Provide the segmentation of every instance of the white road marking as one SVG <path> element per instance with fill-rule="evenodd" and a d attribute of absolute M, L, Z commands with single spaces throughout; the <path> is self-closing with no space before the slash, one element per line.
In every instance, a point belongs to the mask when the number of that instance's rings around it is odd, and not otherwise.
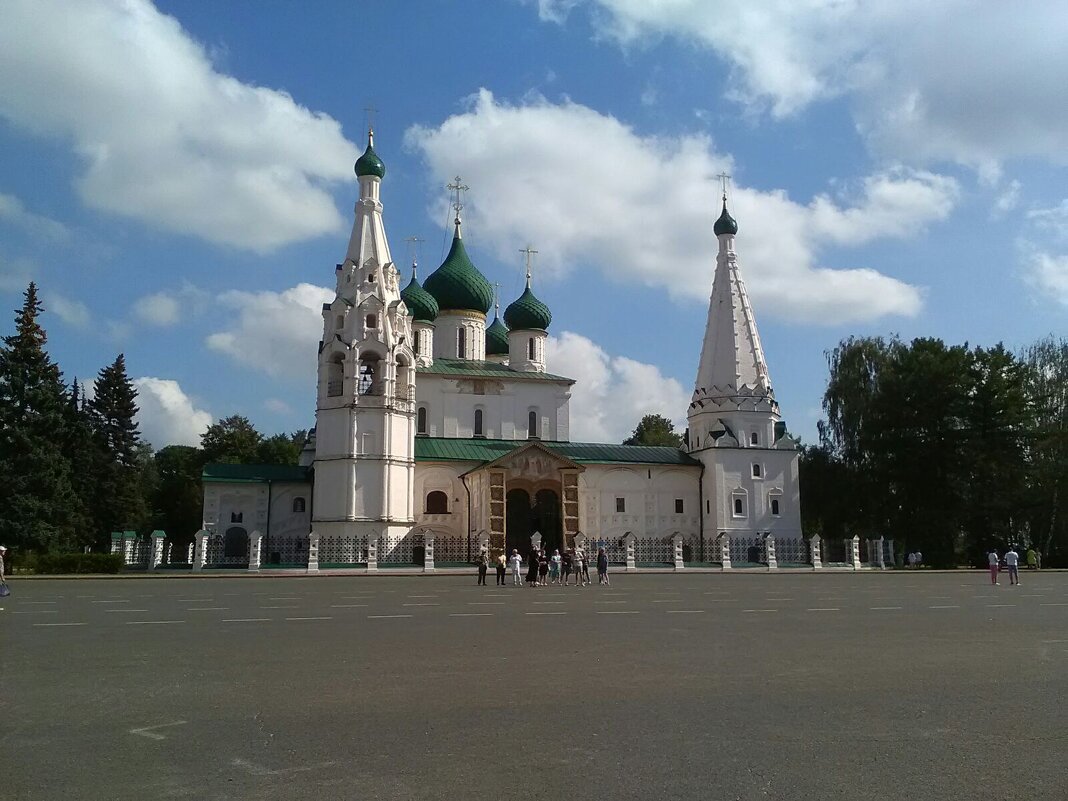
<path fill-rule="evenodd" d="M 421 602 L 417 603 L 405 603 L 401 605 L 404 607 L 426 607 L 439 606 L 441 603 L 433 602 Z"/>
<path fill-rule="evenodd" d="M 989 608 L 1015 607 L 1017 604 L 987 604 L 988 609 Z"/>
<path fill-rule="evenodd" d="M 211 602 L 215 599 L 208 597 L 210 598 L 186 598 L 174 599 L 178 602 L 191 602 L 196 603 Z"/>
<path fill-rule="evenodd" d="M 195 607 L 191 608 L 188 608 L 184 611 L 217 611 L 228 610 L 228 607 Z"/>
<path fill-rule="evenodd" d="M 1057 644 L 1068 643 L 1068 639 L 1053 639 L 1051 640 L 1042 640 L 1041 642 L 1044 644 Z"/>
<path fill-rule="evenodd" d="M 565 603 L 564 601 L 534 601 L 533 604 L 538 605 L 561 605 Z"/>
<path fill-rule="evenodd" d="M 503 602 L 468 602 L 468 605 L 507 605 Z"/>
<path fill-rule="evenodd" d="M 653 599 L 651 603 L 677 603 L 679 599 L 675 598 L 670 599 Z"/>
<path fill-rule="evenodd" d="M 330 616 L 309 616 L 307 617 L 286 617 L 285 620 L 288 621 L 303 621 L 326 620 L 330 620 L 334 619 Z"/>
<path fill-rule="evenodd" d="M 260 606 L 259 608 L 264 610 L 275 609 L 295 609 L 300 608 L 299 605 L 273 605 L 269 606 Z"/>
<path fill-rule="evenodd" d="M 236 758 L 231 761 L 234 766 L 245 768 L 251 775 L 258 776 L 279 776 L 292 773 L 307 772 L 333 766 L 338 763 L 335 761 L 324 762 L 311 765 L 282 769 L 272 769 L 259 766 L 242 759 Z"/>
<path fill-rule="evenodd" d="M 524 614 L 533 616 L 534 615 L 542 616 L 543 615 L 565 615 L 568 613 L 564 611 L 539 611 L 535 612 L 527 612 Z"/>
<path fill-rule="evenodd" d="M 935 605 L 927 607 L 930 609 L 958 609 L 961 607 L 958 605 Z"/>
<path fill-rule="evenodd" d="M 166 736 L 157 733 L 153 730 L 165 728 L 184 725 L 188 722 L 184 720 L 180 720 L 171 723 L 159 724 L 151 726 L 130 729 L 128 733 L 156 740 L 166 740 Z"/>
<path fill-rule="evenodd" d="M 665 610 L 669 614 L 685 614 L 702 613 L 706 611 L 702 609 L 698 609 L 696 610 Z"/>
<path fill-rule="evenodd" d="M 396 614 L 392 615 L 368 615 L 368 619 L 383 619 L 406 618 L 411 618 L 414 616 L 410 614 Z"/>
<path fill-rule="evenodd" d="M 222 622 L 234 622 L 238 623 L 249 622 L 267 622 L 271 620 L 271 618 L 240 618 L 238 619 L 223 619 Z"/>
<path fill-rule="evenodd" d="M 904 608 L 900 606 L 881 606 L 879 607 L 870 607 L 869 609 L 874 611 L 895 610 L 900 610 Z"/>
<path fill-rule="evenodd" d="M 436 595 L 409 595 L 408 598 L 417 599 L 436 598 L 440 596 Z"/>
<path fill-rule="evenodd" d="M 366 608 L 369 604 L 332 604 L 330 608 Z"/>
<path fill-rule="evenodd" d="M 794 598 L 782 597 L 769 597 L 765 599 L 769 602 L 789 602 L 794 601 Z"/>
<path fill-rule="evenodd" d="M 450 613 L 449 616 L 454 617 L 463 617 L 486 616 L 493 616 L 493 613 Z"/>
<path fill-rule="evenodd" d="M 593 602 L 596 604 L 624 604 L 628 602 L 624 600 L 598 600 Z"/>
<path fill-rule="evenodd" d="M 270 597 L 265 600 L 274 601 L 296 601 L 303 600 L 299 597 Z"/>
<path fill-rule="evenodd" d="M 56 601 L 22 601 L 21 604 L 24 605 L 35 605 L 56 604 Z"/>
<path fill-rule="evenodd" d="M 58 610 L 25 610 L 23 611 L 13 611 L 13 614 L 58 614 Z"/>
<path fill-rule="evenodd" d="M 1048 602 L 1040 603 L 1040 606 L 1068 606 L 1068 603 Z"/>
<path fill-rule="evenodd" d="M 108 613 L 144 613 L 150 610 L 145 609 L 137 609 L 124 608 L 120 609 L 106 609 L 105 612 Z"/>
<path fill-rule="evenodd" d="M 840 608 L 809 608 L 805 611 L 814 612 L 823 612 L 836 611 L 840 611 Z"/>
<path fill-rule="evenodd" d="M 185 620 L 175 620 L 161 620 L 139 621 L 127 621 L 124 625 L 137 625 L 160 624 L 172 624 L 185 623 Z"/>
<path fill-rule="evenodd" d="M 778 609 L 743 609 L 742 612 L 745 613 L 773 613 L 779 611 Z"/>
<path fill-rule="evenodd" d="M 49 627 L 72 626 L 83 626 L 88 624 L 84 622 L 66 622 L 64 623 L 37 623 L 32 626 L 39 627 Z"/>
<path fill-rule="evenodd" d="M 129 603 L 131 602 L 128 598 L 123 600 L 95 600 L 90 602 L 95 603 L 106 604 L 119 603 Z"/>
<path fill-rule="evenodd" d="M 637 610 L 596 610 L 595 614 L 612 615 L 638 614 L 641 613 Z"/>

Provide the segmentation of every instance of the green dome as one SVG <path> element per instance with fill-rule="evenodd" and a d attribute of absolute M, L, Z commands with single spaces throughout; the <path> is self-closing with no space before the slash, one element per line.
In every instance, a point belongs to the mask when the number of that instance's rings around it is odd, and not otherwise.
<path fill-rule="evenodd" d="M 717 236 L 725 234 L 729 234 L 733 235 L 737 234 L 738 228 L 737 222 L 731 216 L 727 210 L 725 198 L 724 200 L 723 209 L 720 216 L 714 225 L 714 232 Z"/>
<path fill-rule="evenodd" d="M 416 322 L 433 322 L 438 315 L 439 307 L 435 298 L 426 291 L 417 280 L 416 271 L 413 264 L 413 274 L 410 282 L 401 292 L 401 297 Z"/>
<path fill-rule="evenodd" d="M 493 322 L 486 330 L 486 355 L 508 355 L 509 351 L 508 332 L 508 328 L 496 315 Z"/>
<path fill-rule="evenodd" d="M 552 319 L 551 313 L 547 306 L 533 295 L 529 283 L 524 292 L 520 297 L 507 307 L 504 314 L 504 319 L 510 330 L 546 330 Z"/>
<path fill-rule="evenodd" d="M 441 266 L 425 279 L 424 289 L 434 297 L 440 310 L 469 310 L 485 314 L 491 308 L 493 301 L 493 291 L 489 282 L 471 262 L 457 228 L 450 251 Z"/>
<path fill-rule="evenodd" d="M 374 150 L 373 145 L 373 133 L 369 131 L 368 138 L 368 144 L 364 154 L 355 162 L 355 172 L 358 178 L 370 175 L 376 176 L 380 179 L 384 178 L 385 172 L 385 166 Z"/>

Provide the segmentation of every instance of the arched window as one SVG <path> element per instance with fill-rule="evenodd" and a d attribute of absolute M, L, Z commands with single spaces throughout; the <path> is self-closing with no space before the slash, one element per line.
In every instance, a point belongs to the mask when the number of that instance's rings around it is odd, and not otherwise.
<path fill-rule="evenodd" d="M 373 314 L 369 314 L 366 316 L 365 327 L 368 329 L 373 329 L 377 328 L 377 315 Z"/>
<path fill-rule="evenodd" d="M 426 495 L 426 505 L 425 509 L 427 514 L 448 514 L 448 497 L 446 493 L 441 491 L 432 491 Z"/>
<path fill-rule="evenodd" d="M 462 359 L 466 359 L 466 330 L 464 327 L 460 327 L 457 332 L 457 358 Z"/>
<path fill-rule="evenodd" d="M 743 491 L 735 491 L 732 495 L 732 508 L 733 516 L 743 518 L 748 516 L 747 509 L 747 494 Z"/>
<path fill-rule="evenodd" d="M 734 514 L 737 516 L 742 516 L 744 512 L 744 500 L 737 496 L 734 500 Z"/>
<path fill-rule="evenodd" d="M 413 332 L 414 351 L 418 355 L 421 351 L 421 335 L 422 333 L 419 329 Z"/>
<path fill-rule="evenodd" d="M 780 502 L 778 498 L 774 497 L 771 500 L 771 514 L 776 517 L 780 516 Z"/>
<path fill-rule="evenodd" d="M 247 555 L 249 542 L 246 530 L 241 527 L 231 527 L 225 532 L 224 541 L 224 557 L 239 557 Z"/>
<path fill-rule="evenodd" d="M 243 512 L 231 512 L 231 520 L 230 522 L 234 523 L 238 523 L 243 522 Z"/>
<path fill-rule="evenodd" d="M 328 370 L 327 393 L 328 397 L 339 397 L 343 394 L 344 380 L 344 367 L 342 354 L 337 354 L 331 359 Z"/>
<path fill-rule="evenodd" d="M 344 326 L 344 315 L 336 315 L 336 330 L 340 331 Z"/>
<path fill-rule="evenodd" d="M 528 340 L 528 360 L 533 361 L 535 358 L 535 340 L 532 336 Z"/>
<path fill-rule="evenodd" d="M 296 497 L 293 501 L 292 511 L 295 513 L 304 513 L 306 510 L 306 503 L 305 498 L 301 497 Z"/>
<path fill-rule="evenodd" d="M 759 444 L 759 438 L 757 432 L 752 432 L 750 439 L 751 445 L 755 446 Z"/>
<path fill-rule="evenodd" d="M 758 463 L 754 463 L 752 466 L 752 474 L 753 478 L 760 478 L 762 475 L 762 466 Z"/>
<path fill-rule="evenodd" d="M 538 413 L 532 409 L 528 414 L 528 438 L 538 438 Z"/>
<path fill-rule="evenodd" d="M 358 395 L 382 395 L 382 379 L 380 367 L 380 359 L 378 355 L 373 353 L 368 353 L 360 358 L 359 365 Z"/>
<path fill-rule="evenodd" d="M 473 433 L 475 437 L 479 437 L 484 436 L 483 421 L 483 410 L 476 408 L 474 411 L 474 429 Z"/>
<path fill-rule="evenodd" d="M 410 372 L 409 365 L 405 356 L 398 356 L 396 362 L 396 370 L 395 393 L 396 397 L 402 400 L 410 400 L 409 396 L 411 391 L 411 386 L 409 382 Z"/>
<path fill-rule="evenodd" d="M 427 435 L 427 410 L 425 406 L 420 406 L 417 411 L 417 434 L 423 435 Z"/>

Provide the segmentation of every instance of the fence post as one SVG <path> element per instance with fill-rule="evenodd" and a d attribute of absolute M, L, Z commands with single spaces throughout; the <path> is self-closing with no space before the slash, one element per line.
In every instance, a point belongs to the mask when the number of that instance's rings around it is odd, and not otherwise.
<path fill-rule="evenodd" d="M 768 566 L 768 570 L 778 570 L 774 535 L 769 532 L 764 535 L 764 539 L 766 558 Z"/>
<path fill-rule="evenodd" d="M 424 561 L 423 572 L 435 572 L 435 557 L 434 552 L 435 536 L 433 532 L 424 532 Z"/>
<path fill-rule="evenodd" d="M 194 540 L 190 542 L 187 548 L 187 555 L 186 562 L 191 565 L 194 563 L 195 555 L 195 536 Z"/>
<path fill-rule="evenodd" d="M 884 546 L 884 539 L 881 535 L 876 541 L 877 555 L 876 563 L 880 569 L 885 569 Z"/>
<path fill-rule="evenodd" d="M 860 539 L 859 535 L 855 535 L 850 539 L 846 539 L 847 551 L 848 557 L 853 570 L 860 570 L 860 560 L 859 547 Z"/>
<path fill-rule="evenodd" d="M 674 570 L 681 570 L 685 568 L 683 557 L 683 537 L 681 533 L 677 532 L 672 535 L 673 552 Z"/>
<path fill-rule="evenodd" d="M 625 547 L 626 559 L 626 571 L 632 571 L 636 570 L 635 550 L 636 546 L 636 537 L 633 532 L 628 531 L 624 534 L 623 539 Z"/>
<path fill-rule="evenodd" d="M 721 532 L 716 539 L 720 552 L 721 565 L 723 570 L 728 570 L 732 569 L 732 565 L 730 547 L 730 536 L 725 532 Z"/>
<path fill-rule="evenodd" d="M 193 571 L 202 571 L 206 562 L 209 531 L 201 529 L 195 536 L 194 539 L 195 552 L 193 566 Z"/>
<path fill-rule="evenodd" d="M 320 536 L 318 532 L 312 531 L 309 535 L 308 560 L 307 569 L 306 573 L 319 573 L 319 546 Z"/>
<path fill-rule="evenodd" d="M 897 568 L 894 546 L 894 540 L 891 538 L 886 541 L 886 548 L 888 555 L 888 567 L 893 568 Z"/>
<path fill-rule="evenodd" d="M 163 556 L 165 533 L 158 530 L 152 532 L 151 536 L 152 540 L 152 546 L 148 558 L 148 563 L 147 570 L 154 571 L 158 565 L 163 564 Z"/>
<path fill-rule="evenodd" d="M 122 532 L 111 532 L 111 554 L 124 554 L 123 540 L 123 536 Z"/>
<path fill-rule="evenodd" d="M 818 534 L 814 534 L 809 540 L 810 556 L 810 560 L 814 570 L 818 570 L 822 569 L 822 554 L 821 539 Z"/>
<path fill-rule="evenodd" d="M 378 569 L 377 559 L 378 547 L 378 533 L 372 532 L 368 539 L 367 572 L 376 572 Z"/>
<path fill-rule="evenodd" d="M 261 563 L 261 554 L 262 534 L 258 531 L 254 530 L 249 536 L 248 570 L 251 572 L 259 572 Z"/>

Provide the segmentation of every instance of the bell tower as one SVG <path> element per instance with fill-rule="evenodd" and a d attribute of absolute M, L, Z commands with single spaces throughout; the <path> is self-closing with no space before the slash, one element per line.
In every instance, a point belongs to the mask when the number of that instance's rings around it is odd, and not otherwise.
<path fill-rule="evenodd" d="M 404 536 L 414 523 L 414 460 L 415 354 L 413 350 L 412 319 L 401 297 L 400 275 L 391 257 L 383 223 L 380 190 L 386 168 L 373 147 L 373 131 L 369 131 L 367 149 L 354 165 L 360 190 L 354 211 L 355 218 L 344 262 L 336 266 L 336 299 L 323 306 L 323 338 L 319 345 L 312 527 L 322 536 L 369 537 Z"/>

